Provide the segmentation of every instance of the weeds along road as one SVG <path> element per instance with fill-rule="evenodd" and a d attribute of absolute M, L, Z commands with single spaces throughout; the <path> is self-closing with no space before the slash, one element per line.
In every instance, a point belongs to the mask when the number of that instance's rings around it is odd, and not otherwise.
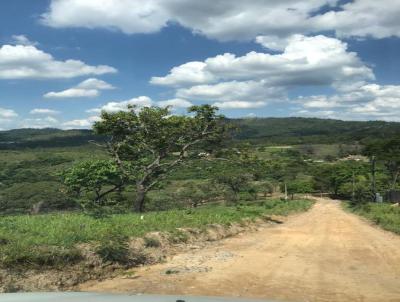
<path fill-rule="evenodd" d="M 174 256 L 165 263 L 133 270 L 131 274 L 126 275 L 98 283 L 93 282 L 83 285 L 81 289 L 94 291 L 195 295 L 228 296 L 266 298 L 289 301 L 400 301 L 400 236 L 389 233 L 372 226 L 352 214 L 343 211 L 338 202 L 323 199 L 319 199 L 315 206 L 308 212 L 293 217 L 283 224 L 230 238 L 200 249 L 195 248 L 188 252 Z"/>

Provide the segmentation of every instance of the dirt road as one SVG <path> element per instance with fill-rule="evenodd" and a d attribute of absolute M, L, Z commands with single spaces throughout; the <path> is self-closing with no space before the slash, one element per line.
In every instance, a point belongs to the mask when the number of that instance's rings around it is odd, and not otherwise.
<path fill-rule="evenodd" d="M 92 282 L 82 286 L 81 290 L 116 292 L 174 294 L 266 298 L 289 301 L 400 301 L 400 237 L 371 226 L 357 217 L 342 210 L 337 202 L 321 199 L 310 211 L 293 217 L 283 224 L 268 228 L 264 228 L 257 232 L 244 234 L 224 240 L 202 249 L 196 249 L 176 256 L 162 264 L 137 269 L 131 274 L 98 283 Z"/>

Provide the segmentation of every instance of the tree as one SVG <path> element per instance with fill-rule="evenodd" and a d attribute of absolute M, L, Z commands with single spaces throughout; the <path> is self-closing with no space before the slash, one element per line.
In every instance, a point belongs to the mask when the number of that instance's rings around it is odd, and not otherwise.
<path fill-rule="evenodd" d="M 374 156 L 377 160 L 383 162 L 386 168 L 389 173 L 391 178 L 391 182 L 390 189 L 395 189 L 397 184 L 400 172 L 400 139 L 390 139 L 392 140 L 380 141 L 374 141 L 370 143 L 365 146 L 364 153 L 370 157 Z"/>
<path fill-rule="evenodd" d="M 215 183 L 223 186 L 229 189 L 232 194 L 233 200 L 238 200 L 239 194 L 242 191 L 249 188 L 249 182 L 254 179 L 253 175 L 249 174 L 243 173 L 243 171 L 238 169 L 234 170 L 229 169 L 220 173 L 215 175 L 214 180 Z"/>
<path fill-rule="evenodd" d="M 79 196 L 83 194 L 94 194 L 94 203 L 100 206 L 104 204 L 104 198 L 109 194 L 123 188 L 124 182 L 123 176 L 119 171 L 118 166 L 111 160 L 88 160 L 79 163 L 71 168 L 62 173 L 63 182 L 70 190 Z"/>
<path fill-rule="evenodd" d="M 291 195 L 291 199 L 295 198 L 294 197 L 294 194 L 301 194 L 312 193 L 314 190 L 313 186 L 313 182 L 311 180 L 303 179 L 297 179 L 291 181 L 287 183 L 287 193 Z M 283 185 L 284 187 L 284 183 L 281 187 L 282 192 L 284 190 Z"/>
<path fill-rule="evenodd" d="M 194 208 L 198 207 L 202 203 L 210 201 L 216 197 L 216 193 L 212 188 L 208 182 L 204 183 L 200 183 L 192 181 L 188 181 L 190 182 L 185 183 L 183 187 L 178 190 L 174 195 L 175 198 L 184 202 L 185 205 L 189 205 Z"/>
<path fill-rule="evenodd" d="M 267 195 L 272 195 L 274 191 L 274 185 L 269 181 L 260 181 L 262 182 L 258 182 L 257 187 L 258 185 L 258 191 L 262 192 L 264 197 L 267 197 Z"/>
<path fill-rule="evenodd" d="M 194 156 L 193 151 L 197 154 L 203 150 L 209 151 L 211 145 L 217 147 L 222 141 L 225 136 L 226 127 L 223 122 L 223 117 L 216 114 L 219 108 L 207 105 L 189 107 L 189 116 L 170 115 L 169 108 L 147 107 L 140 109 L 130 106 L 127 111 L 113 113 L 102 111 L 101 120 L 94 125 L 94 129 L 97 134 L 108 136 L 107 150 L 114 160 L 124 178 L 130 184 L 134 184 L 136 188 L 136 199 L 134 203 L 134 210 L 142 212 L 144 208 L 146 194 L 171 172 L 181 164 Z"/>

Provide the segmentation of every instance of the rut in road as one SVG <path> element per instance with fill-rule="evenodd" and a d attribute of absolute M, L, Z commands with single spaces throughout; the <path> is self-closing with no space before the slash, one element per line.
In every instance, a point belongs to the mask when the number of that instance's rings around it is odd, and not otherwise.
<path fill-rule="evenodd" d="M 82 286 L 81 290 L 113 292 L 128 292 L 133 293 L 244 297 L 253 298 L 265 298 L 288 301 L 400 301 L 400 236 L 382 230 L 370 225 L 354 215 L 343 211 L 338 202 L 319 198 L 317 203 L 310 211 L 290 218 L 286 223 L 268 228 L 262 228 L 259 232 L 243 234 L 223 240 L 212 246 L 176 255 L 165 263 L 136 269 L 131 277 L 119 277 L 101 282 L 90 282 Z"/>

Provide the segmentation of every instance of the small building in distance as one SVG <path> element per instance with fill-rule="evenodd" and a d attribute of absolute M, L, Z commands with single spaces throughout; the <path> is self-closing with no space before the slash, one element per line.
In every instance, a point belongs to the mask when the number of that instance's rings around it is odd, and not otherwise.
<path fill-rule="evenodd" d="M 369 160 L 369 158 L 365 156 L 361 155 L 349 155 L 343 158 L 339 159 L 339 161 L 347 161 L 368 162 Z"/>

